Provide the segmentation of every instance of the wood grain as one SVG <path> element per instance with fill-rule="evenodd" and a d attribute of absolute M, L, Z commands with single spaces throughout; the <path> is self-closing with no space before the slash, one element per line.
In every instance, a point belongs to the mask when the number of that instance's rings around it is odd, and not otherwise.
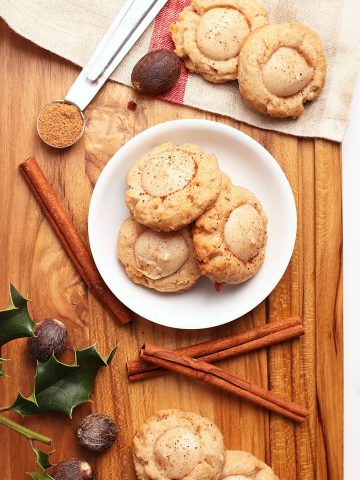
<path fill-rule="evenodd" d="M 102 353 L 118 342 L 119 351 L 111 367 L 100 372 L 92 404 L 78 407 L 72 421 L 62 416 L 39 416 L 17 420 L 53 438 L 54 462 L 72 456 L 82 456 L 95 465 L 97 480 L 135 479 L 129 450 L 134 431 L 155 409 L 176 407 L 193 410 L 212 418 L 223 431 L 227 448 L 247 450 L 271 464 L 282 480 L 338 480 L 342 478 L 342 418 L 342 324 L 341 167 L 340 146 L 327 141 L 295 138 L 272 132 L 267 132 L 220 117 L 137 95 L 131 89 L 109 82 L 86 112 L 87 125 L 85 138 L 70 150 L 57 152 L 45 147 L 36 136 L 35 119 L 40 107 L 48 101 L 63 96 L 78 73 L 77 68 L 17 36 L 2 23 L 0 29 L 1 86 L 0 119 L 1 178 L 0 195 L 0 278 L 1 306 L 6 304 L 7 281 L 11 280 L 19 290 L 31 298 L 31 310 L 35 321 L 51 316 L 60 317 L 68 326 L 72 344 L 81 347 L 96 341 Z M 154 325 L 139 317 L 129 326 L 117 326 L 86 290 L 17 170 L 17 164 L 34 154 L 68 209 L 77 228 L 86 240 L 87 212 L 92 189 L 103 167 L 115 151 L 134 135 L 152 125 L 175 118 L 204 118 L 215 119 L 240 129 L 260 142 L 274 155 L 289 179 L 295 196 L 298 212 L 298 233 L 295 251 L 287 272 L 269 298 L 248 315 L 225 326 L 203 331 L 184 332 Z M 179 347 L 236 332 L 270 321 L 280 320 L 291 315 L 300 315 L 303 319 L 306 334 L 301 340 L 221 362 L 222 368 L 275 391 L 309 408 L 311 416 L 303 426 L 297 426 L 227 394 L 189 380 L 171 375 L 129 385 L 124 366 L 145 340 L 170 348 Z M 74 435 L 76 427 L 83 415 L 93 410 L 104 412 L 115 417 L 121 428 L 120 438 L 113 449 L 102 456 L 93 456 L 76 446 Z M 0 426 L 0 470 L 2 478 L 20 480 L 27 478 L 25 472 L 34 469 L 34 459 L 26 440 Z M 0 380 L 0 404 L 7 404 L 13 399 L 19 384 L 24 394 L 29 392 L 34 367 L 25 354 L 25 342 L 21 340 L 7 345 L 2 353 L 12 359 L 6 366 L 9 377 Z M 128 100 L 134 100 L 138 105 L 135 113 L 127 109 Z"/>

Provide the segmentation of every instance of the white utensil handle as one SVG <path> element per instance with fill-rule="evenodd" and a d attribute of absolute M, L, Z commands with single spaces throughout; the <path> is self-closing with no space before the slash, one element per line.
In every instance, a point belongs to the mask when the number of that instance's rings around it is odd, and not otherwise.
<path fill-rule="evenodd" d="M 148 6 L 146 1 L 142 0 L 128 0 L 124 5 L 125 9 L 124 13 L 118 21 L 113 31 L 108 31 L 100 44 L 103 48 L 90 68 L 87 74 L 87 78 L 92 81 L 97 81 L 102 74 L 115 62 L 118 53 L 131 38 L 133 34 L 146 16 L 156 4 L 158 0 L 154 0 L 150 1 Z"/>
<path fill-rule="evenodd" d="M 94 52 L 89 61 L 77 78 L 65 97 L 65 100 L 75 103 L 83 111 L 131 48 L 164 5 L 166 4 L 167 0 L 126 0 L 120 11 L 107 31 Z"/>

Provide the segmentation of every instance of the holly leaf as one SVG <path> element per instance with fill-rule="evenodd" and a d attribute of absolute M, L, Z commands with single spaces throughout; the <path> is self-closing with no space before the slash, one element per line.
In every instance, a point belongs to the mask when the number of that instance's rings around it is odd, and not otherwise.
<path fill-rule="evenodd" d="M 43 471 L 39 469 L 37 472 L 27 472 L 31 477 L 34 480 L 53 480 L 55 479 L 51 476 L 45 471 Z"/>
<path fill-rule="evenodd" d="M 35 325 L 28 312 L 27 305 L 28 300 L 17 291 L 13 285 L 10 285 L 10 296 L 8 305 L 4 310 L 0 310 L 0 376 L 4 375 L 2 365 L 6 359 L 1 358 L 1 347 L 12 340 L 25 337 L 33 337 L 33 329 Z"/>
<path fill-rule="evenodd" d="M 15 402 L 8 409 L 22 415 L 31 415 L 39 413 L 58 412 L 66 413 L 71 417 L 74 408 L 82 403 L 90 401 L 90 395 L 93 389 L 96 376 L 100 368 L 110 364 L 116 351 L 116 347 L 111 351 L 107 357 L 102 358 L 98 352 L 95 345 L 82 350 L 75 350 L 75 362 L 70 365 L 59 362 L 54 355 L 46 363 L 38 363 L 35 376 L 35 383 L 33 392 L 29 397 L 25 397 L 19 392 Z"/>
<path fill-rule="evenodd" d="M 53 465 L 49 462 L 49 458 L 50 454 L 43 452 L 36 448 L 32 446 L 32 448 L 35 454 L 36 458 L 36 462 L 38 466 L 38 471 L 34 472 L 27 472 L 31 477 L 34 480 L 54 480 L 45 470 Z"/>

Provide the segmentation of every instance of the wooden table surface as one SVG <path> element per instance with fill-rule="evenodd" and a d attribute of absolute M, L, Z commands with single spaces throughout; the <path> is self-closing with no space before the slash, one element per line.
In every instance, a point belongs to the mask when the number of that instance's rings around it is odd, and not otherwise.
<path fill-rule="evenodd" d="M 58 317 L 67 324 L 72 345 L 82 348 L 96 341 L 103 354 L 119 342 L 118 352 L 110 368 L 101 370 L 91 404 L 78 407 L 72 420 L 60 415 L 42 415 L 23 419 L 12 414 L 8 416 L 53 438 L 53 462 L 77 455 L 87 459 L 96 467 L 96 480 L 135 479 L 130 454 L 131 439 L 137 427 L 157 409 L 174 407 L 192 410 L 211 417 L 222 430 L 227 448 L 248 450 L 271 465 L 282 480 L 338 480 L 342 478 L 342 436 L 343 428 L 342 377 L 342 302 L 341 169 L 340 146 L 327 141 L 297 138 L 257 129 L 214 115 L 136 95 L 130 88 L 109 82 L 87 110 L 87 129 L 85 139 L 68 151 L 56 152 L 42 144 L 35 131 L 35 120 L 40 107 L 50 100 L 62 97 L 78 74 L 78 68 L 21 38 L 0 23 L 0 87 L 1 91 L 0 114 L 1 183 L 0 188 L 0 304 L 5 307 L 9 280 L 32 300 L 30 307 L 33 318 L 38 321 L 48 317 Z M 298 231 L 296 247 L 290 266 L 280 283 L 267 300 L 245 317 L 225 326 L 209 330 L 187 332 L 157 326 L 137 317 L 129 326 L 118 326 L 86 289 L 40 210 L 16 166 L 31 155 L 35 155 L 59 196 L 63 200 L 83 237 L 87 239 L 87 212 L 92 189 L 101 170 L 113 153 L 130 138 L 151 125 L 174 118 L 210 118 L 234 126 L 252 136 L 271 152 L 283 168 L 292 186 L 298 208 Z M 124 366 L 126 360 L 134 356 L 144 339 L 170 347 L 179 346 L 221 336 L 268 322 L 283 319 L 291 315 L 301 315 L 307 334 L 301 339 L 257 353 L 222 362 L 224 368 L 307 406 L 312 414 L 304 425 L 298 426 L 222 392 L 173 375 L 131 385 L 127 383 Z M 81 418 L 91 411 L 102 411 L 115 417 L 120 426 L 120 437 L 115 446 L 104 455 L 94 456 L 76 446 L 74 433 Z M 22 393 L 29 393 L 34 368 L 25 353 L 25 341 L 19 340 L 6 345 L 2 353 L 12 361 L 6 364 L 7 377 L 0 380 L 0 403 L 7 404 L 13 400 L 20 385 Z M 34 459 L 26 439 L 0 426 L 0 476 L 5 480 L 20 480 L 28 478 L 24 472 L 34 470 Z M 135 112 L 127 110 L 128 100 L 135 100 L 139 106 Z"/>

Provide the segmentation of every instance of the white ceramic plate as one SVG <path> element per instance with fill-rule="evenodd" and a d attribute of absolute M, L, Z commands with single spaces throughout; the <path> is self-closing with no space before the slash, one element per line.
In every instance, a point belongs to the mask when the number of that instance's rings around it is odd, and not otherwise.
<path fill-rule="evenodd" d="M 90 245 L 95 262 L 102 277 L 115 296 L 136 313 L 156 323 L 171 327 L 186 329 L 197 329 L 217 326 L 233 320 L 247 313 L 265 299 L 278 283 L 285 271 L 292 255 L 296 236 L 297 219 L 294 198 L 285 174 L 270 153 L 254 140 L 242 132 L 223 124 L 204 120 L 175 120 L 154 126 L 136 136 L 118 150 L 103 170 L 96 184 L 90 204 L 88 226 Z M 133 162 L 156 146 L 167 141 L 197 144 L 217 156 L 220 168 L 231 177 L 234 184 L 242 185 L 254 192 L 262 204 L 268 217 L 268 242 L 265 260 L 261 269 L 252 279 L 238 286 L 225 286 L 220 293 L 215 292 L 213 284 L 204 277 L 192 290 L 183 293 L 165 294 L 135 284 L 129 280 L 116 256 L 116 247 L 119 228 L 123 220 L 129 216 L 125 203 L 126 177 L 128 169 Z"/>

